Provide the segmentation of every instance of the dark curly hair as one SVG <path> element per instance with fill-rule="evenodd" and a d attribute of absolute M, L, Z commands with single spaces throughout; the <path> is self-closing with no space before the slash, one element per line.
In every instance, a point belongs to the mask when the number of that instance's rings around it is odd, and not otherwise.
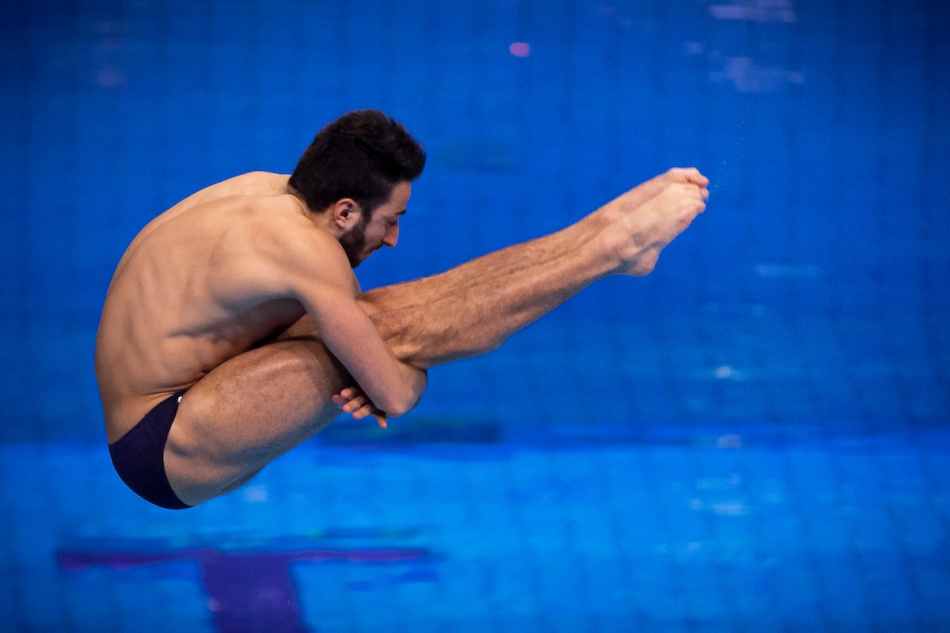
<path fill-rule="evenodd" d="M 325 210 L 340 199 L 353 198 L 368 216 L 374 209 L 388 200 L 394 186 L 400 182 L 411 182 L 421 175 L 425 162 L 425 151 L 400 122 L 377 110 L 357 110 L 345 114 L 320 130 L 295 167 L 288 184 L 305 203 L 311 211 L 318 212 Z"/>

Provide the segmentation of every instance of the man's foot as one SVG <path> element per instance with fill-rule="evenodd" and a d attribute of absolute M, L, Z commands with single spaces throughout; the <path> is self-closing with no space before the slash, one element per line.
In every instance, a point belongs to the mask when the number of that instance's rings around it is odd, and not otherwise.
<path fill-rule="evenodd" d="M 708 197 L 708 180 L 695 168 L 675 168 L 638 186 L 610 202 L 596 212 L 602 215 L 609 223 L 604 235 L 608 246 L 617 257 L 616 274 L 643 276 L 649 274 L 655 266 L 661 250 L 690 225 L 693 219 L 705 209 L 705 201 Z"/>

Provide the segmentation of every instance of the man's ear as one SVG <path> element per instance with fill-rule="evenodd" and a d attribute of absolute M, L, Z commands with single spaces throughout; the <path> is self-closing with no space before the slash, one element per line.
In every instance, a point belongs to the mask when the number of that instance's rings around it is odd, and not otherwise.
<path fill-rule="evenodd" d="M 345 198 L 337 201 L 333 206 L 332 210 L 334 223 L 337 228 L 346 231 L 358 225 L 362 214 L 362 209 L 353 199 Z"/>

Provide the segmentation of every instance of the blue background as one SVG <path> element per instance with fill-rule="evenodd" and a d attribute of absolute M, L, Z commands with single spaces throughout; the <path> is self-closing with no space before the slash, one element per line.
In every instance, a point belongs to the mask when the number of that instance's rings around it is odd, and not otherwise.
<path fill-rule="evenodd" d="M 302 630 L 947 630 L 950 595 L 950 232 L 946 188 L 950 162 L 950 9 L 935 0 L 487 1 L 255 2 L 15 1 L 0 7 L 0 351 L 0 622 L 17 631 L 194 630 L 295 630 L 276 622 L 291 613 Z M 385 434 L 345 419 L 274 465 L 242 492 L 179 515 L 150 508 L 125 489 L 110 468 L 92 366 L 95 329 L 108 281 L 126 245 L 149 219 L 201 187 L 248 170 L 290 171 L 316 131 L 341 113 L 357 107 L 379 107 L 403 122 L 428 150 L 427 170 L 416 184 L 398 248 L 379 253 L 358 270 L 364 289 L 432 274 L 494 249 L 559 229 L 631 187 L 675 165 L 697 165 L 712 181 L 708 211 L 665 252 L 651 277 L 600 281 L 489 356 L 436 369 L 422 404 Z M 201 546 L 255 552 L 298 547 L 300 538 L 340 551 L 340 533 L 370 551 L 399 546 L 428 552 L 413 569 L 301 562 L 290 566 L 299 613 L 280 600 L 229 627 L 195 564 L 69 568 L 62 553 L 89 549 L 141 553 Z"/>

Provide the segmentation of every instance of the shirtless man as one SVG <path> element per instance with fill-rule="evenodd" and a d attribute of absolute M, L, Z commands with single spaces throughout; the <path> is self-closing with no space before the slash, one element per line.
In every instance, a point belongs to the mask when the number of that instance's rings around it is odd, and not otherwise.
<path fill-rule="evenodd" d="M 660 251 L 705 208 L 708 180 L 695 169 L 674 169 L 639 186 L 559 232 L 482 257 L 439 275 L 362 293 L 352 269 L 383 245 L 395 247 L 413 182 L 423 171 L 425 153 L 400 124 L 378 111 L 356 111 L 343 116 L 320 131 L 290 176 L 259 172 L 239 176 L 199 191 L 156 218 L 136 237 L 120 261 L 108 291 L 98 332 L 95 365 L 113 463 L 128 487 L 157 506 L 178 509 L 194 506 L 242 486 L 269 462 L 316 434 L 342 412 L 373 417 L 381 424 L 412 409 L 424 391 L 428 367 L 490 351 L 594 281 L 612 274 L 645 275 L 653 269 Z"/>

